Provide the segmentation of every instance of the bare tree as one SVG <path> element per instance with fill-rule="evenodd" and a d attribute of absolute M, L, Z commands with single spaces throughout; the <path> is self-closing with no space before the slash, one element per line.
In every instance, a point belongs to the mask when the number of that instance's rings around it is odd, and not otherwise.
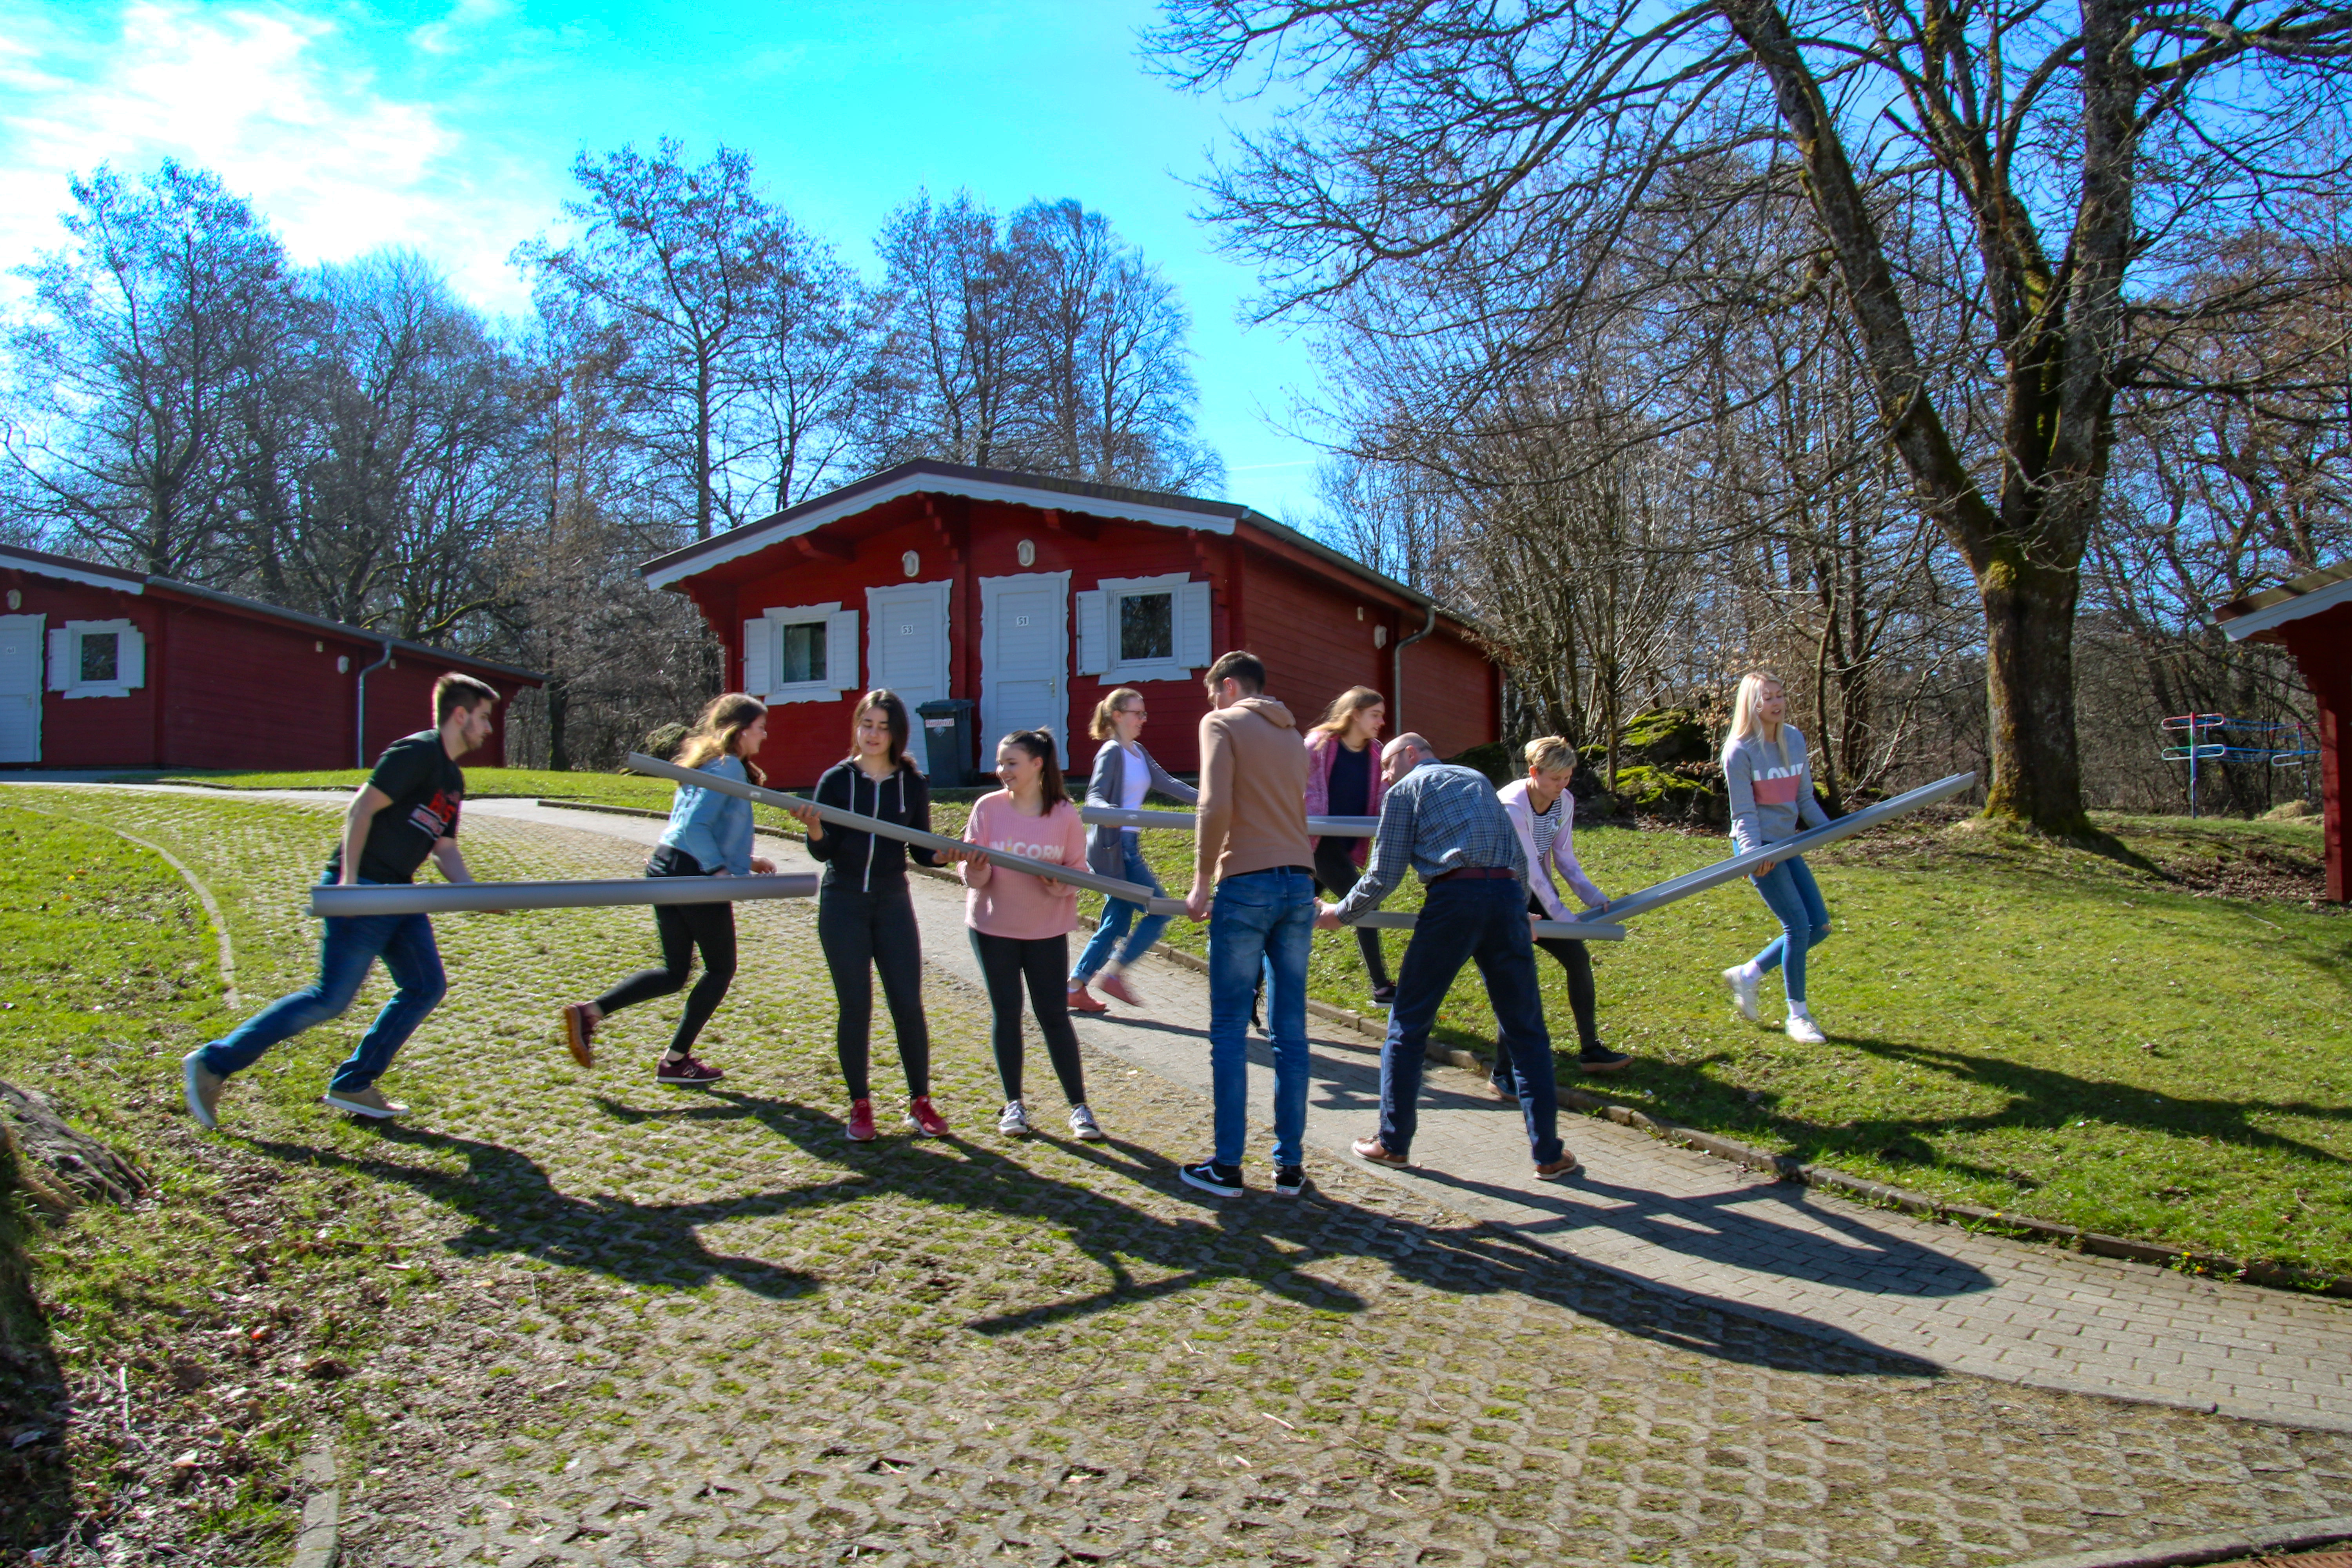
<path fill-rule="evenodd" d="M 882 290 L 887 317 L 867 405 L 866 447 L 871 467 L 884 467 L 921 456 L 979 466 L 1012 466 L 1021 441 L 1016 423 L 1032 400 L 1032 364 L 1024 337 L 1030 305 L 1023 297 L 1028 279 L 1003 242 L 996 216 L 966 192 L 936 207 L 926 192 L 890 216 L 876 246 L 887 270 Z"/>
<path fill-rule="evenodd" d="M 75 208 L 63 218 L 72 243 L 22 271 L 34 284 L 34 318 L 13 335 L 5 443 L 26 515 L 44 531 L 101 557 L 162 575 L 206 579 L 222 564 L 242 532 L 238 402 L 268 392 L 281 350 L 310 325 L 275 236 L 215 175 L 169 161 L 135 184 L 107 166 L 71 183 Z"/>
<path fill-rule="evenodd" d="M 1712 207 L 1727 222 L 1762 196 L 1801 202 L 1811 219 L 1811 242 L 1754 274 L 1759 300 L 1813 277 L 1830 282 L 1859 347 L 1885 437 L 1899 455 L 1920 509 L 1942 529 L 1974 574 L 1984 616 L 1993 770 L 1987 811 L 2071 835 L 2087 830 L 2075 734 L 2072 640 L 2082 558 L 2099 511 L 2118 396 L 2139 384 L 2197 383 L 2155 327 L 2174 320 L 2214 323 L 2301 283 L 2282 266 L 2256 285 L 2147 300 L 2153 284 L 2185 281 L 2213 239 L 2275 211 L 2283 195 L 2337 173 L 2302 153 L 2311 128 L 2339 114 L 2352 13 L 2296 0 L 2241 4 L 2211 16 L 2116 0 L 2083 0 L 2070 16 L 2037 5 L 1717 0 L 1670 12 L 1577 0 L 1497 8 L 1478 0 L 1171 0 L 1160 53 L 1192 83 L 1231 82 L 1255 55 L 1297 81 L 1304 104 L 1213 183 L 1216 215 L 1276 272 L 1271 309 L 1318 306 L 1376 275 L 1478 264 L 1508 278 L 1545 279 L 1539 304 L 1511 321 L 1510 350 L 1612 296 L 1622 237 L 1647 205 L 1675 194 L 1677 171 L 1727 158 L 1750 174 Z M 1953 339 L 1926 330 L 1938 296 L 1959 308 Z M 1935 269 L 1900 265 L 1941 240 Z"/>
<path fill-rule="evenodd" d="M 665 137 L 650 157 L 626 146 L 602 158 L 583 152 L 572 171 L 585 195 L 564 209 L 583 229 L 576 243 L 558 248 L 538 240 L 517 247 L 517 264 L 567 289 L 623 332 L 633 352 L 614 373 L 631 383 L 644 443 L 677 494 L 677 504 L 698 539 L 709 537 L 722 518 L 730 525 L 744 521 L 749 506 L 772 493 L 767 484 L 748 482 L 739 471 L 752 441 L 742 430 L 738 408 L 756 379 L 747 362 L 753 343 L 765 336 L 782 236 L 773 213 L 756 189 L 751 157 L 722 146 L 698 169 L 681 163 L 682 142 Z"/>

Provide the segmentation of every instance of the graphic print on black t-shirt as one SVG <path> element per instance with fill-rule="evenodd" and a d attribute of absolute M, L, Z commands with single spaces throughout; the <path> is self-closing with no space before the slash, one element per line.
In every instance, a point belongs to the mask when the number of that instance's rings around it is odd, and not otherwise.
<path fill-rule="evenodd" d="M 362 881 L 407 884 L 438 840 L 457 834 L 463 791 L 463 773 L 449 756 L 437 731 L 426 730 L 396 741 L 383 753 L 367 782 L 391 799 L 373 819 L 362 852 L 358 875 Z M 342 850 L 339 845 L 328 863 L 329 878 L 340 879 Z"/>

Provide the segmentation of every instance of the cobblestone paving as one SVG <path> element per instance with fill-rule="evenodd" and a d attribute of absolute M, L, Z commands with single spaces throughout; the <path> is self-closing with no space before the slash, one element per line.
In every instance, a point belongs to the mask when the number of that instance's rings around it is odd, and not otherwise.
<path fill-rule="evenodd" d="M 356 1377 L 344 1562 L 354 1564 L 594 1563 L 1996 1563 L 2066 1550 L 2352 1511 L 2352 1437 L 1983 1382 L 1723 1312 L 1528 1248 L 1507 1232 L 1339 1161 L 1317 1160 L 1307 1200 L 1195 1205 L 1171 1173 L 1208 1136 L 1198 1094 L 1101 1051 L 1088 1062 L 1109 1145 L 997 1139 L 983 1009 L 941 964 L 929 979 L 940 1103 L 967 1136 L 846 1145 L 811 907 L 745 906 L 743 975 L 705 1042 L 731 1076 L 717 1093 L 664 1094 L 649 1062 L 676 1014 L 659 1003 L 615 1019 L 594 1072 L 576 1070 L 554 1040 L 553 1009 L 649 957 L 642 910 L 443 920 L 454 990 L 385 1084 L 417 1108 L 411 1125 L 375 1133 L 234 1087 L 225 1125 L 284 1161 L 336 1163 L 405 1194 L 394 1345 Z M 327 841 L 323 810 L 150 795 L 70 802 L 163 843 L 210 879 L 232 913 L 243 986 L 259 998 L 308 965 L 301 892 Z M 642 851 L 616 838 L 482 815 L 468 819 L 469 851 L 483 876 L 627 875 Z M 346 1020 L 290 1046 L 258 1072 L 319 1079 L 363 1026 L 380 981 Z"/>

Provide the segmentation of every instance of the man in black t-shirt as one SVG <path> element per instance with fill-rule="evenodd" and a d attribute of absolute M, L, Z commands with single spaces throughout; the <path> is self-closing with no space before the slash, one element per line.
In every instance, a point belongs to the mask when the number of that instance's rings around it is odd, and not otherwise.
<path fill-rule="evenodd" d="M 191 1114 L 207 1130 L 215 1126 L 218 1096 L 227 1078 L 258 1059 L 271 1046 L 345 1012 L 375 960 L 382 958 L 396 989 L 354 1051 L 336 1072 L 322 1100 L 330 1106 L 377 1120 L 403 1115 L 407 1107 L 389 1100 L 374 1086 L 400 1047 L 442 998 L 446 984 L 429 916 L 410 915 L 326 918 L 318 978 L 310 987 L 279 999 L 229 1034 L 183 1058 L 186 1097 Z M 480 680 L 454 673 L 442 676 L 434 692 L 436 728 L 404 737 L 386 749 L 346 810 L 341 842 L 328 862 L 324 879 L 334 884 L 408 883 L 429 855 L 449 882 L 473 881 L 456 841 L 465 781 L 456 761 L 481 745 L 492 733 L 498 693 Z"/>

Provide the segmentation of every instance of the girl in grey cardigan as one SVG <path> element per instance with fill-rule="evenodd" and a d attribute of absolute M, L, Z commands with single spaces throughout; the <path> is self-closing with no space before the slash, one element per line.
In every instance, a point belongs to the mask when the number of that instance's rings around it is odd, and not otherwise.
<path fill-rule="evenodd" d="M 1197 792 L 1169 775 L 1140 745 L 1138 738 L 1147 718 L 1143 696 L 1134 689 L 1122 687 L 1107 693 L 1094 712 L 1089 731 L 1100 742 L 1086 794 L 1087 805 L 1136 810 L 1152 790 L 1189 805 L 1198 801 Z M 1170 917 L 1148 914 L 1132 903 L 1111 899 L 1106 902 L 1095 933 L 1081 952 L 1068 983 L 1068 1005 L 1073 1012 L 1106 1012 L 1108 1007 L 1088 988 L 1097 982 L 1104 994 L 1131 1006 L 1142 1004 L 1126 979 L 1126 972 L 1159 941 Z M 1138 829 L 1094 826 L 1087 830 L 1087 865 L 1094 872 L 1150 887 L 1156 895 L 1164 891 L 1140 852 Z"/>
<path fill-rule="evenodd" d="M 1790 838 L 1802 829 L 1825 826 L 1828 818 L 1814 796 L 1808 752 L 1800 731 L 1783 722 L 1787 704 L 1782 682 L 1769 674 L 1754 672 L 1743 677 L 1736 699 L 1732 728 L 1722 756 L 1729 798 L 1735 851 L 1746 852 Z M 1806 1005 L 1806 953 L 1829 934 L 1828 914 L 1822 895 L 1801 857 L 1793 856 L 1751 876 L 1759 894 L 1782 926 L 1782 931 L 1746 963 L 1721 972 L 1738 1009 L 1750 1021 L 1758 1019 L 1758 988 L 1766 971 L 1782 967 L 1789 1011 L 1785 1033 L 1799 1043 L 1818 1044 L 1825 1040 Z"/>

